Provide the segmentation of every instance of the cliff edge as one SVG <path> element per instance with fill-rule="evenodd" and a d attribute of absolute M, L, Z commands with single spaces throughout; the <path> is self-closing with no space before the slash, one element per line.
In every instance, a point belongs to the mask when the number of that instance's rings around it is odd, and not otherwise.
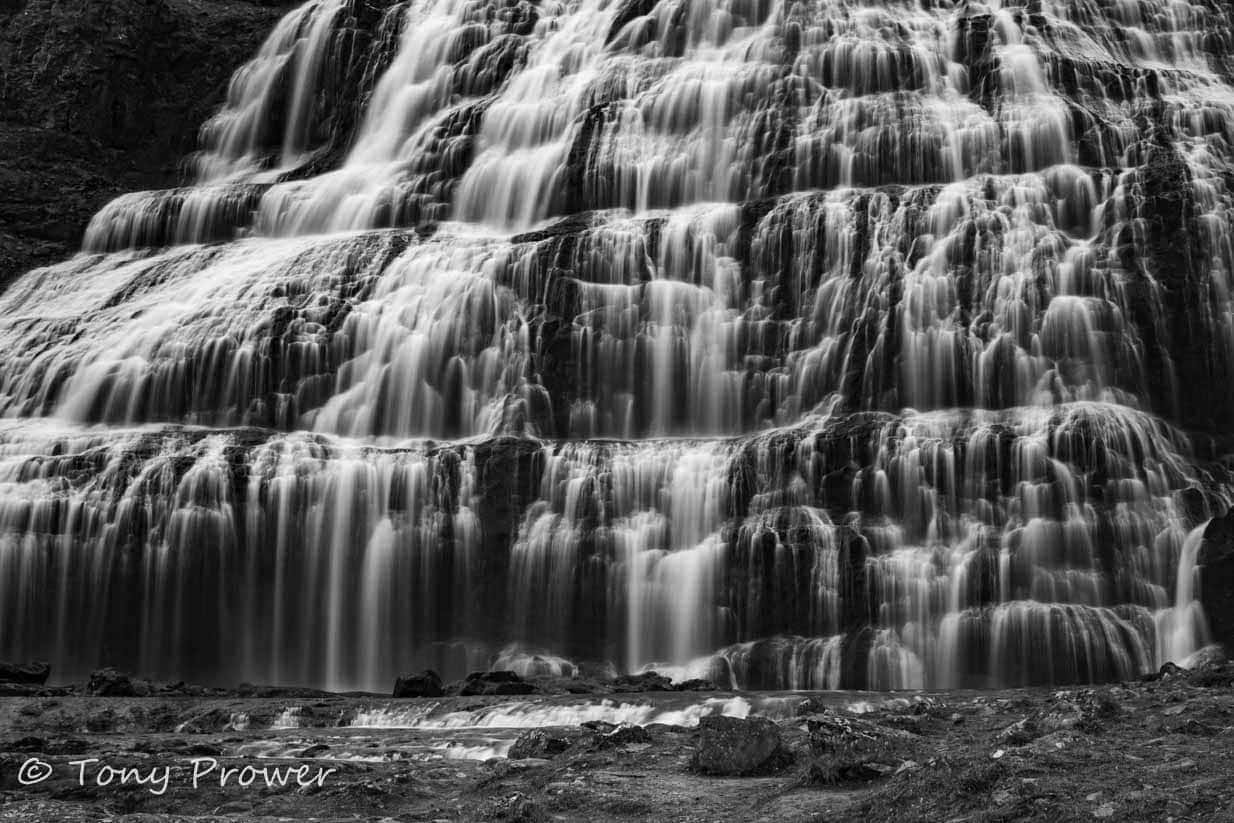
<path fill-rule="evenodd" d="M 27 269 L 63 259 L 76 251 L 89 218 L 110 199 L 129 190 L 174 186 L 183 179 L 182 158 L 194 149 L 198 127 L 223 100 L 230 76 L 256 49 L 291 3 L 277 0 L 0 0 L 0 290 Z"/>

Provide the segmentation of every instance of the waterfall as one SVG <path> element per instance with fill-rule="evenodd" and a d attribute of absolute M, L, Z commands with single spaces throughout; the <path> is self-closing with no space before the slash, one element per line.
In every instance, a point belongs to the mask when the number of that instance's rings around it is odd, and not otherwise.
<path fill-rule="evenodd" d="M 312 0 L 289 12 L 232 81 L 220 110 L 202 127 L 189 186 L 120 196 L 95 215 L 77 257 L 24 275 L 0 296 L 0 657 L 49 659 L 65 675 L 118 664 L 152 676 L 384 689 L 398 673 L 432 666 L 452 675 L 489 664 L 654 668 L 746 688 L 947 688 L 1093 682 L 1134 677 L 1193 653 L 1209 639 L 1194 575 L 1205 523 L 1234 502 L 1234 486 L 1211 444 L 1234 423 L 1234 250 L 1229 169 L 1234 138 L 1234 15 L 1217 0 L 1054 1 L 766 0 Z"/>

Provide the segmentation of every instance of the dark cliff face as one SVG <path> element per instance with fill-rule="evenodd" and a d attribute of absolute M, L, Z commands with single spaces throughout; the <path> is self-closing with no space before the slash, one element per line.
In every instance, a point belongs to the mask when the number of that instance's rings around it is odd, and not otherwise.
<path fill-rule="evenodd" d="M 59 260 L 76 251 L 91 215 L 117 194 L 135 189 L 172 186 L 182 180 L 181 158 L 195 147 L 198 128 L 223 98 L 230 74 L 252 54 L 289 3 L 272 0 L 4 0 L 0 5 L 0 289 L 29 268 Z"/>

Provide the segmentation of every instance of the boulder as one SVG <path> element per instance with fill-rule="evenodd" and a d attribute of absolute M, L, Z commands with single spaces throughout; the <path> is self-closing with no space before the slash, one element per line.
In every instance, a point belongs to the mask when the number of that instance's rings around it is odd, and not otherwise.
<path fill-rule="evenodd" d="M 50 673 L 50 664 L 39 662 L 24 664 L 19 664 L 0 662 L 0 683 L 13 683 L 31 685 L 42 685 L 46 683 Z"/>
<path fill-rule="evenodd" d="M 551 688 L 559 686 L 562 692 L 572 694 L 607 694 L 611 689 L 605 684 L 589 678 L 573 678 L 568 680 L 556 680 L 547 685 Z"/>
<path fill-rule="evenodd" d="M 602 748 L 618 747 L 633 744 L 647 744 L 651 743 L 651 737 L 645 728 L 637 725 L 621 725 L 613 728 L 599 735 L 596 739 L 597 745 Z"/>
<path fill-rule="evenodd" d="M 1187 676 L 1187 670 L 1172 662 L 1167 662 L 1162 665 L 1158 671 L 1144 675 L 1140 678 L 1142 682 L 1154 682 L 1162 680 L 1170 680 Z"/>
<path fill-rule="evenodd" d="M 674 690 L 672 680 L 654 671 L 641 672 L 643 673 L 618 676 L 613 684 L 613 691 L 619 693 L 665 692 Z"/>
<path fill-rule="evenodd" d="M 49 690 L 42 686 L 30 684 L 7 682 L 0 681 L 0 697 L 18 697 L 49 696 Z"/>
<path fill-rule="evenodd" d="M 828 712 L 824 712 L 813 717 L 806 718 L 810 747 L 814 753 L 825 753 L 848 749 L 858 746 L 865 746 L 878 741 L 900 741 L 912 739 L 912 732 L 903 730 L 890 725 Z"/>
<path fill-rule="evenodd" d="M 459 696 L 481 696 L 524 695 L 536 693 L 537 689 L 535 685 L 524 681 L 516 672 L 506 671 L 491 671 L 489 672 L 475 672 L 467 676 L 459 691 Z"/>
<path fill-rule="evenodd" d="M 747 775 L 769 770 L 774 767 L 782 754 L 780 729 L 773 723 L 765 718 L 742 719 L 720 716 L 704 717 L 699 723 L 699 740 L 692 762 L 693 768 L 705 774 L 730 776 Z"/>
<path fill-rule="evenodd" d="M 1223 647 L 1214 644 L 1202 648 L 1188 657 L 1185 662 L 1188 669 L 1193 672 L 1215 667 L 1222 667 L 1230 662 L 1229 656 Z"/>
<path fill-rule="evenodd" d="M 1192 655 L 1188 662 L 1190 666 L 1189 681 L 1191 685 L 1203 688 L 1223 688 L 1234 685 L 1234 665 L 1223 650 L 1216 646 L 1209 646 Z"/>
<path fill-rule="evenodd" d="M 140 684 L 136 684 L 127 674 L 120 672 L 113 668 L 106 668 L 92 672 L 87 683 L 86 692 L 88 696 L 111 697 L 131 697 L 142 696 L 143 692 L 148 693 L 148 688 L 143 690 Z"/>
<path fill-rule="evenodd" d="M 303 687 L 290 687 L 242 683 L 233 691 L 237 696 L 245 697 L 293 699 L 307 699 L 326 698 L 334 696 L 331 692 Z"/>
<path fill-rule="evenodd" d="M 393 689 L 393 698 L 418 698 L 441 697 L 445 694 L 441 678 L 434 670 L 426 670 L 421 674 L 398 678 Z"/>
<path fill-rule="evenodd" d="M 526 731 L 518 737 L 508 753 L 508 759 L 515 760 L 533 758 L 548 759 L 567 750 L 581 740 L 592 736 L 592 731 L 578 728 L 569 729 L 537 728 Z"/>

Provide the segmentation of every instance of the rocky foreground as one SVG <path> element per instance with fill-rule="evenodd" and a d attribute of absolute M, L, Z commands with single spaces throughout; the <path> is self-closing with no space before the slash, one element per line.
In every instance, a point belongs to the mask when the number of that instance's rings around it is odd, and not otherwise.
<path fill-rule="evenodd" d="M 1211 663 L 1191 672 L 1171 667 L 1141 682 L 1086 688 L 887 694 L 836 693 L 622 692 L 606 694 L 478 694 L 411 699 L 248 688 L 226 694 L 154 689 L 145 697 L 86 696 L 86 689 L 38 689 L 33 696 L 0 698 L 0 820 L 388 820 L 925 821 L 1096 820 L 1193 821 L 1234 819 L 1234 787 L 1229 778 L 1229 757 L 1234 751 L 1234 664 Z M 102 679 L 90 691 L 115 687 Z"/>

